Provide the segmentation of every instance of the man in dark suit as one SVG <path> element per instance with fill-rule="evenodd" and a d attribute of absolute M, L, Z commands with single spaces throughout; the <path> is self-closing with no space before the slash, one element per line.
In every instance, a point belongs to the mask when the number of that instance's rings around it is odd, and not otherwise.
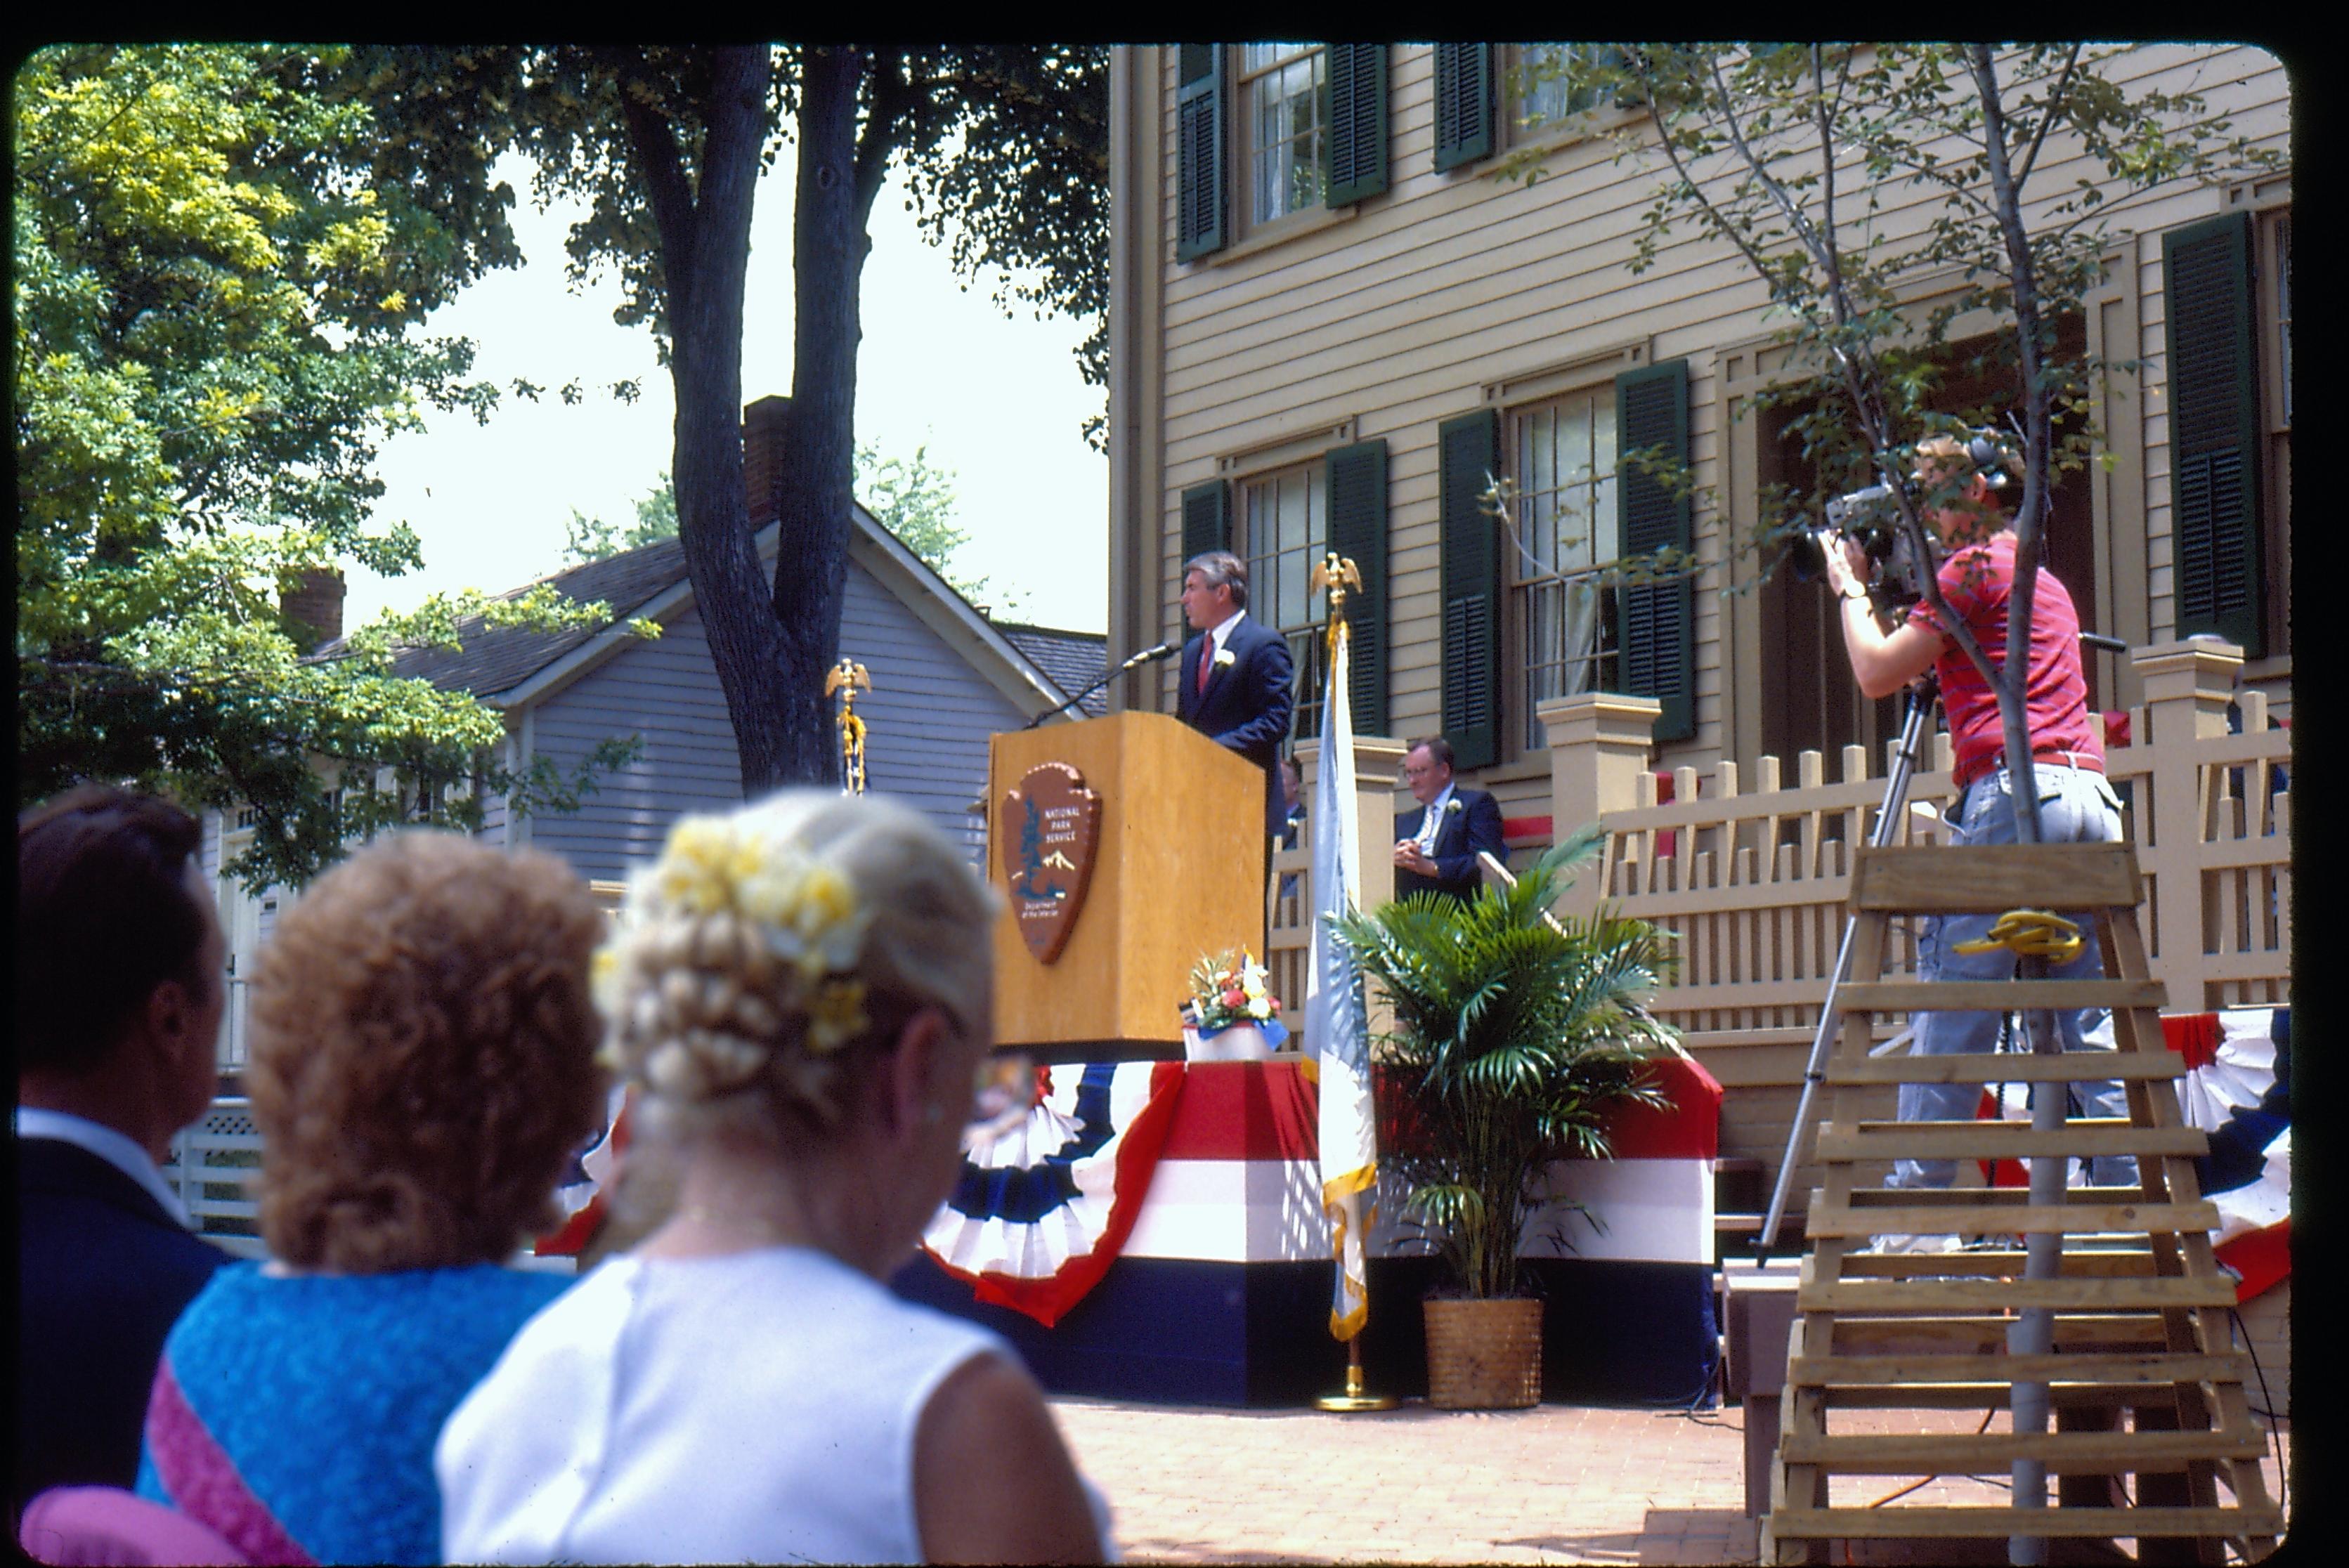
<path fill-rule="evenodd" d="M 1483 885 L 1477 854 L 1487 851 L 1505 864 L 1506 856 L 1502 817 L 1492 794 L 1454 784 L 1453 748 L 1439 736 L 1413 741 L 1405 754 L 1404 774 L 1420 810 L 1398 816 L 1393 856 L 1395 897 L 1429 890 L 1464 902 L 1474 899 Z"/>
<path fill-rule="evenodd" d="M 86 785 L 20 815 L 16 1017 L 19 1073 L 15 1130 L 18 1189 L 19 1284 L 16 1452 L 10 1498 L 15 1511 L 51 1485 L 133 1484 L 150 1388 L 167 1331 L 227 1254 L 191 1233 L 184 1213 L 158 1171 L 176 1131 L 202 1116 L 216 1090 L 216 1044 L 226 999 L 223 935 L 196 858 L 202 833 L 197 821 L 168 802 L 117 789 Z"/>
<path fill-rule="evenodd" d="M 1246 614 L 1248 592 L 1246 565 L 1228 552 L 1211 552 L 1186 562 L 1181 598 L 1187 624 L 1196 633 L 1182 649 L 1178 679 L 1178 717 L 1185 723 L 1261 767 L 1267 776 L 1263 830 L 1268 845 L 1286 830 L 1286 811 L 1279 775 L 1279 748 L 1291 722 L 1293 666 L 1285 639 Z"/>

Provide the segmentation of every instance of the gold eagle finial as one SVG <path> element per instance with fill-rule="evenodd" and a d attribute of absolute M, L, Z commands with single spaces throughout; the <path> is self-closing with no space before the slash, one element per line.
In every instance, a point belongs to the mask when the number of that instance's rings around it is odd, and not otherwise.
<path fill-rule="evenodd" d="M 865 746 L 867 731 L 865 721 L 853 710 L 857 690 L 870 691 L 873 685 L 865 667 L 843 655 L 826 675 L 824 691 L 827 697 L 838 696 L 839 709 L 835 722 L 841 737 L 843 793 L 862 794 L 865 788 Z"/>
<path fill-rule="evenodd" d="M 1308 580 L 1311 591 L 1326 593 L 1329 612 L 1328 634 L 1333 657 L 1338 638 L 1348 615 L 1347 601 L 1350 591 L 1359 593 L 1363 587 L 1361 573 L 1352 560 L 1340 557 L 1331 550 L 1321 562 L 1314 567 Z"/>

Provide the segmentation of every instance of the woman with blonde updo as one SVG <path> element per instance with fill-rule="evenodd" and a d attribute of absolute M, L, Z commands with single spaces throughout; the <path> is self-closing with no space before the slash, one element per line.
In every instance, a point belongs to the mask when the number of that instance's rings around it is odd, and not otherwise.
<path fill-rule="evenodd" d="M 437 1450 L 449 1562 L 1060 1562 L 1104 1560 L 1107 1536 L 1037 1387 L 1005 1343 L 985 1330 L 899 1299 L 885 1286 L 951 1186 L 990 1026 L 992 897 L 958 851 L 912 810 L 873 797 L 793 790 L 730 815 L 680 820 L 657 862 L 634 879 L 617 933 L 597 964 L 611 1060 L 628 1077 L 638 1119 L 631 1161 L 657 1160 L 674 1206 L 644 1244 L 601 1265 L 529 1326 L 449 1422 Z"/>

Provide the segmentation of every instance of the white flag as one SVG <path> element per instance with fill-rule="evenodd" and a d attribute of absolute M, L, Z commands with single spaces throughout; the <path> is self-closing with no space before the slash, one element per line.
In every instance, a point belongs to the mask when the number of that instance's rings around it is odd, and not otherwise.
<path fill-rule="evenodd" d="M 1349 642 L 1343 623 L 1337 629 L 1323 709 L 1319 779 L 1310 831 L 1315 914 L 1310 948 L 1311 974 L 1305 1014 L 1306 1047 L 1318 1056 L 1319 1136 L 1324 1207 L 1332 1221 L 1337 1268 L 1330 1324 L 1335 1337 L 1348 1341 L 1360 1332 L 1368 1316 L 1365 1267 L 1368 1195 L 1376 1179 L 1376 1131 L 1370 1068 L 1367 1017 L 1360 973 L 1350 954 L 1333 939 L 1332 921 L 1353 907 L 1361 867 L 1349 687 Z"/>

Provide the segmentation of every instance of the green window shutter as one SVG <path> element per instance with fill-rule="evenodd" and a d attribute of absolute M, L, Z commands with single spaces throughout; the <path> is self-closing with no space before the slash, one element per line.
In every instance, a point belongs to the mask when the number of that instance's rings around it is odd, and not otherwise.
<path fill-rule="evenodd" d="M 1441 628 L 1441 725 L 1461 770 L 1488 766 L 1499 760 L 1501 727 L 1499 687 L 1500 557 L 1496 521 L 1482 510 L 1480 499 L 1499 468 L 1499 423 L 1496 410 L 1485 409 L 1444 422 L 1438 427 Z"/>
<path fill-rule="evenodd" d="M 1179 45 L 1176 105 L 1177 175 L 1176 260 L 1186 261 L 1221 250 L 1228 241 L 1226 155 L 1226 76 L 1223 45 Z"/>
<path fill-rule="evenodd" d="M 1335 209 L 1385 191 L 1389 183 L 1388 47 L 1385 44 L 1332 44 L 1327 45 L 1330 100 L 1330 134 L 1325 142 L 1325 205 Z"/>
<path fill-rule="evenodd" d="M 1388 454 L 1384 439 L 1373 439 L 1330 450 L 1325 457 L 1330 550 L 1357 565 L 1362 587 L 1350 597 L 1351 634 L 1350 706 L 1356 733 L 1383 736 L 1388 725 L 1388 645 L 1386 603 L 1388 542 Z"/>
<path fill-rule="evenodd" d="M 1494 46 L 1491 43 L 1440 44 L 1434 45 L 1435 121 L 1434 169 L 1442 171 L 1490 155 L 1494 143 Z"/>
<path fill-rule="evenodd" d="M 1204 553 L 1229 550 L 1231 528 L 1228 487 L 1221 479 L 1183 490 L 1181 498 L 1183 530 L 1183 562 L 1187 562 Z"/>
<path fill-rule="evenodd" d="M 2162 236 L 2168 323 L 2173 545 L 2176 572 L 2176 636 L 2211 631 L 2244 647 L 2247 658 L 2263 656 L 2265 620 L 2260 453 L 2249 213 L 2233 213 L 2170 232 Z"/>
<path fill-rule="evenodd" d="M 1653 733 L 1657 741 L 1685 740 L 1694 735 L 1693 580 L 1682 578 L 1672 582 L 1622 585 L 1617 592 L 1617 645 L 1620 684 L 1626 694 L 1658 698 L 1663 707 Z M 1615 379 L 1619 451 L 1655 449 L 1661 456 L 1686 462 L 1689 455 L 1689 409 L 1686 360 L 1622 373 Z M 1692 549 L 1692 501 L 1643 471 L 1619 462 L 1618 491 L 1622 547 L 1625 555 L 1645 554 L 1670 546 L 1685 552 Z"/>

